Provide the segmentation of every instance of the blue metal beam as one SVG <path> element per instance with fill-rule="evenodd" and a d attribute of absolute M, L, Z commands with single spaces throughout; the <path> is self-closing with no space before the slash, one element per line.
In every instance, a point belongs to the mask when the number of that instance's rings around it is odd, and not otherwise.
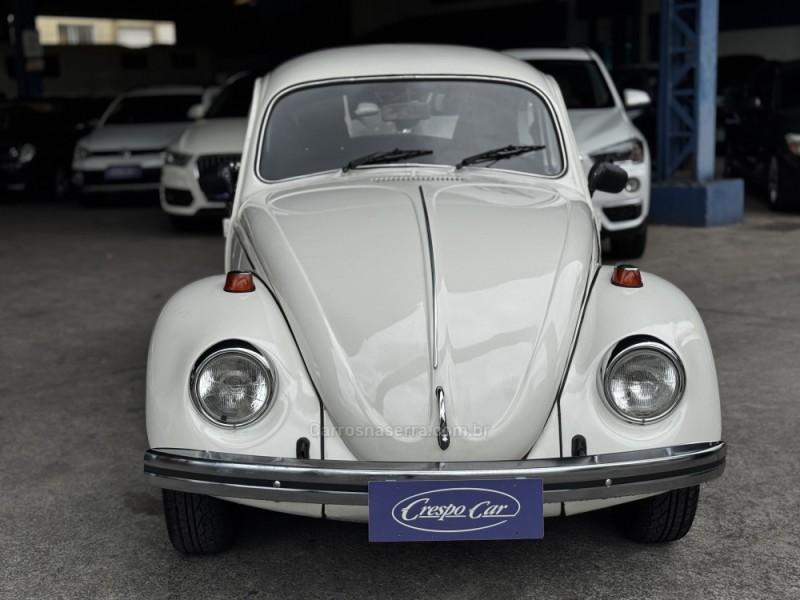
<path fill-rule="evenodd" d="M 658 179 L 665 180 L 679 178 L 707 181 L 714 177 L 714 166 L 716 130 L 716 73 L 719 0 L 662 0 L 661 19 L 661 66 L 659 86 L 658 143 L 659 162 L 657 171 Z"/>

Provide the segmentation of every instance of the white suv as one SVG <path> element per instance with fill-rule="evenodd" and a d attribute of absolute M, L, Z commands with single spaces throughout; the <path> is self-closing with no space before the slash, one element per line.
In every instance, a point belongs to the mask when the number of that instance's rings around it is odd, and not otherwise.
<path fill-rule="evenodd" d="M 228 203 L 233 200 L 232 194 L 245 139 L 248 113 L 252 98 L 255 76 L 248 74 L 239 74 L 229 79 L 203 117 L 184 131 L 167 150 L 165 163 L 160 182 L 160 203 L 175 228 L 182 229 L 193 221 L 202 218 L 218 219 L 226 216 Z M 227 183 L 221 179 L 226 175 L 232 178 Z"/>
<path fill-rule="evenodd" d="M 618 257 L 637 258 L 644 254 L 650 201 L 651 157 L 646 139 L 631 121 L 625 109 L 648 105 L 651 101 L 649 95 L 642 90 L 624 89 L 620 97 L 609 73 L 599 56 L 588 48 L 532 48 L 505 50 L 506 53 L 521 59 L 555 78 L 561 89 L 586 173 L 595 162 L 604 161 L 612 162 L 625 169 L 630 178 L 624 190 L 616 195 L 597 191 L 591 200 L 602 222 L 603 237 L 609 239 L 611 254 Z"/>

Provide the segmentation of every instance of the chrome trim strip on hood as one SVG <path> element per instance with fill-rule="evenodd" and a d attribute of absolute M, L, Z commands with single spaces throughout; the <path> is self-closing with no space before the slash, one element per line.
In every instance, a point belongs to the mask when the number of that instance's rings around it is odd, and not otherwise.
<path fill-rule="evenodd" d="M 539 478 L 543 480 L 543 498 L 546 503 L 612 498 L 664 492 L 700 484 L 721 476 L 725 468 L 726 442 L 718 441 L 590 456 L 509 461 L 465 462 L 422 462 L 418 463 L 317 460 L 241 455 L 182 449 L 150 449 L 144 456 L 144 473 L 152 486 L 220 497 L 343 505 L 368 505 L 368 482 L 392 480 L 404 481 Z"/>
<path fill-rule="evenodd" d="M 432 349 L 432 365 L 434 370 L 438 368 L 438 315 L 437 292 L 437 275 L 430 219 L 425 196 L 422 186 L 419 186 L 419 190 L 424 216 L 427 235 L 431 280 Z"/>

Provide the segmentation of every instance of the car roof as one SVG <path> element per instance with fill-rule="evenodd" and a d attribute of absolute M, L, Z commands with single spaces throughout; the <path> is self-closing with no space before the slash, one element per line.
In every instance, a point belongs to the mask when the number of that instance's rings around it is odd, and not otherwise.
<path fill-rule="evenodd" d="M 547 89 L 546 77 L 528 65 L 496 50 L 466 46 L 439 44 L 368 44 L 319 50 L 291 59 L 275 68 L 269 75 L 269 86 L 281 89 L 304 83 L 349 77 L 394 76 L 448 76 L 453 75 L 493 77 L 501 77 L 529 81 L 540 87 Z"/>
<path fill-rule="evenodd" d="M 550 48 L 519 48 L 504 50 L 505 53 L 521 59 L 566 60 L 592 60 L 596 58 L 594 52 L 588 48 L 578 47 L 559 48 L 554 47 Z"/>

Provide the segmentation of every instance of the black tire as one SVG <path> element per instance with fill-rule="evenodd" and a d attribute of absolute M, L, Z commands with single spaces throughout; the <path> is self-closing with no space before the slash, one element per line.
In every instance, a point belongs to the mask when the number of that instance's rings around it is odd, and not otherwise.
<path fill-rule="evenodd" d="M 674 490 L 655 496 L 617 506 L 613 509 L 615 522 L 623 534 L 631 540 L 642 543 L 661 543 L 675 541 L 685 536 L 689 531 L 693 523 L 699 499 L 699 485 L 687 488 Z"/>
<path fill-rule="evenodd" d="M 787 195 L 786 191 L 783 187 L 780 166 L 776 157 L 772 156 L 768 162 L 766 174 L 766 182 L 767 198 L 770 208 L 775 211 L 781 211 L 788 209 Z"/>
<path fill-rule="evenodd" d="M 169 537 L 174 548 L 183 554 L 188 555 L 217 553 L 225 550 L 231 546 L 236 536 L 237 525 L 234 504 L 208 496 L 164 489 L 163 500 L 166 524 Z"/>
<path fill-rule="evenodd" d="M 646 225 L 643 225 L 632 233 L 616 234 L 610 235 L 610 251 L 612 256 L 616 258 L 634 259 L 639 258 L 643 255 L 646 247 L 647 231 Z"/>

